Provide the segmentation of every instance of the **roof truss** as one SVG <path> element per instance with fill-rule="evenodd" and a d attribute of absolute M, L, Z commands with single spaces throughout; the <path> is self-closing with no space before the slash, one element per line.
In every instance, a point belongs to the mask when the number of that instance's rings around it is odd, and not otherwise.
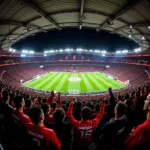
<path fill-rule="evenodd" d="M 31 7 L 29 8 L 31 8 L 36 12 L 42 17 L 49 21 L 50 23 L 54 25 L 57 29 L 62 29 L 60 27 L 54 20 L 50 15 L 48 15 L 41 9 L 35 4 L 31 1 L 33 0 L 20 0 L 24 2 L 29 6 Z"/>
<path fill-rule="evenodd" d="M 120 7 L 119 11 L 117 11 L 114 15 L 110 17 L 99 26 L 99 29 L 101 29 L 105 27 L 103 26 L 110 25 L 112 24 L 114 20 L 118 19 L 118 18 L 129 10 L 134 7 L 140 2 L 143 0 L 129 0 L 127 4 L 121 8 Z"/>
<path fill-rule="evenodd" d="M 80 11 L 79 20 L 79 29 L 82 29 L 82 22 L 84 19 L 83 12 L 84 14 L 84 2 L 86 1 L 82 0 L 81 1 Z"/>

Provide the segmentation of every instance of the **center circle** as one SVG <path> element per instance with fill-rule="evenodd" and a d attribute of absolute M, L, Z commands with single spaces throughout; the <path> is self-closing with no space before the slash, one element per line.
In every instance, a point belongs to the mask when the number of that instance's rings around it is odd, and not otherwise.
<path fill-rule="evenodd" d="M 72 77 L 67 80 L 74 82 L 78 82 L 82 80 L 81 78 L 76 77 Z"/>

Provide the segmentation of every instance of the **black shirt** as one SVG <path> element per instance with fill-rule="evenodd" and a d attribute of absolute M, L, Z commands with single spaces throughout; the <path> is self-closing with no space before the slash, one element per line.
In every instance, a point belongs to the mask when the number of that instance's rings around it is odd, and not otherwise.
<path fill-rule="evenodd" d="M 68 150 L 70 148 L 71 136 L 71 127 L 69 123 L 67 122 L 63 122 L 59 123 L 52 123 L 47 125 L 47 127 L 53 129 L 58 137 L 62 145 L 62 150 Z"/>
<path fill-rule="evenodd" d="M 10 122 L 12 124 L 13 119 L 12 118 L 12 112 L 13 108 L 8 104 L 6 104 L 2 101 L 0 101 L 0 114 L 3 115 L 4 119 L 3 121 L 5 122 L 3 122 L 7 127 L 10 126 Z"/>
<path fill-rule="evenodd" d="M 127 118 L 126 116 L 122 116 L 124 117 L 120 120 L 114 120 L 106 123 L 103 127 L 100 134 L 100 147 L 106 148 L 109 147 L 114 148 L 115 146 L 116 141 L 115 143 L 115 141 L 117 136 L 121 130 L 123 130 L 127 122 Z"/>

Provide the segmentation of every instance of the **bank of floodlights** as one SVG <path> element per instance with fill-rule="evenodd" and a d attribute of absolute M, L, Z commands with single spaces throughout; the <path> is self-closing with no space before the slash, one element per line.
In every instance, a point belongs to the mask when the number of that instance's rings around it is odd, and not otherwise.
<path fill-rule="evenodd" d="M 63 52 L 63 49 L 59 49 L 59 52 Z"/>
<path fill-rule="evenodd" d="M 22 50 L 22 53 L 27 54 L 28 52 L 28 50 Z"/>
<path fill-rule="evenodd" d="M 128 50 L 122 50 L 122 54 L 124 54 L 128 53 Z"/>
<path fill-rule="evenodd" d="M 102 51 L 98 50 L 93 51 L 96 53 L 100 53 Z"/>
<path fill-rule="evenodd" d="M 80 52 L 85 51 L 83 49 L 79 48 L 76 49 L 77 52 Z"/>
<path fill-rule="evenodd" d="M 9 52 L 15 53 L 17 51 L 15 49 L 11 48 L 9 48 Z"/>
<path fill-rule="evenodd" d="M 33 54 L 36 53 L 32 50 L 22 50 L 21 53 L 24 54 Z"/>
<path fill-rule="evenodd" d="M 138 48 L 134 49 L 134 52 L 137 53 L 141 51 L 141 48 Z"/>
<path fill-rule="evenodd" d="M 26 54 L 21 54 L 21 57 L 26 57 Z"/>
<path fill-rule="evenodd" d="M 102 49 L 101 54 L 106 54 L 107 53 L 104 49 L 103 51 Z"/>
<path fill-rule="evenodd" d="M 121 50 L 117 50 L 116 53 L 117 54 L 121 54 L 123 52 Z"/>

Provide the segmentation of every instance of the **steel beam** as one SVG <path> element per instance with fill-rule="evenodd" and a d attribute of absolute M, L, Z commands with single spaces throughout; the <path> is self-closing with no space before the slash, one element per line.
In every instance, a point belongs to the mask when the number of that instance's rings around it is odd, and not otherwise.
<path fill-rule="evenodd" d="M 57 29 L 62 29 L 60 27 L 54 20 L 50 15 L 48 15 L 41 9 L 35 4 L 31 1 L 33 0 L 20 0 L 24 2 L 29 6 L 31 7 L 29 8 L 31 8 L 36 12 L 42 17 L 49 21 L 50 23 L 54 25 Z"/>
<path fill-rule="evenodd" d="M 82 23 L 84 16 L 83 17 L 84 9 L 84 0 L 81 0 L 80 12 L 79 19 L 79 29 L 82 29 Z"/>
<path fill-rule="evenodd" d="M 117 11 L 114 15 L 110 17 L 102 23 L 99 27 L 99 29 L 100 29 L 107 25 L 111 25 L 112 22 L 117 19 L 122 15 L 132 8 L 136 6 L 138 3 L 142 1 L 143 0 L 130 0 L 127 4 L 119 9 L 119 11 Z"/>

